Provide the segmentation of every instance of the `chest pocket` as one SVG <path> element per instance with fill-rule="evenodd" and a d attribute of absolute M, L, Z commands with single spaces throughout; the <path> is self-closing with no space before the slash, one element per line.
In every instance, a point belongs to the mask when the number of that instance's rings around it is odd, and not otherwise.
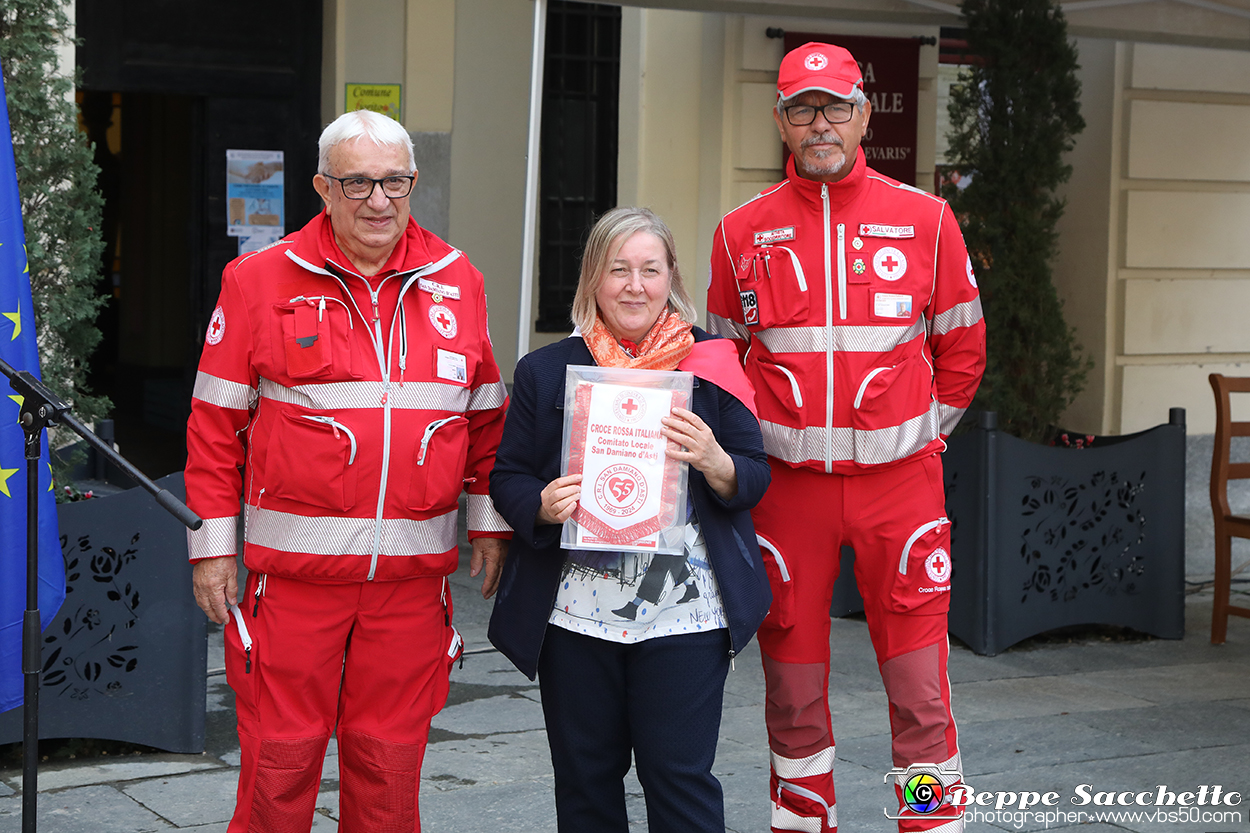
<path fill-rule="evenodd" d="M 743 312 L 743 321 L 751 330 L 760 330 L 780 326 L 794 326 L 807 322 L 810 306 L 810 295 L 806 278 L 801 262 L 792 249 L 782 246 L 768 246 L 752 253 L 743 253 L 739 258 L 739 267 L 735 275 Z"/>
<path fill-rule="evenodd" d="M 274 305 L 274 336 L 277 352 L 285 361 L 286 374 L 293 379 L 353 379 L 362 377 L 359 357 L 354 356 L 353 333 L 354 326 L 348 309 L 340 299 L 327 296 L 302 297 Z"/>

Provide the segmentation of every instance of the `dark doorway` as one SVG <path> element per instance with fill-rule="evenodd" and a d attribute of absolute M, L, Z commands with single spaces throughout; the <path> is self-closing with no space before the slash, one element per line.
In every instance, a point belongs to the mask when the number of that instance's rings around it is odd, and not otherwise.
<path fill-rule="evenodd" d="M 569 313 L 578 281 L 581 251 L 596 217 L 616 205 L 618 139 L 621 7 L 617 6 L 553 0 L 548 8 L 541 137 L 539 288 L 538 332 L 568 331 L 570 324 Z"/>
<path fill-rule="evenodd" d="M 316 169 L 316 139 L 320 130 L 321 0 L 271 0 L 262 4 L 232 0 L 94 0 L 77 6 L 83 121 L 99 148 L 99 136 L 109 136 L 106 153 L 96 152 L 106 204 L 104 221 L 107 244 L 101 289 L 112 297 L 99 321 L 104 337 L 91 365 L 92 387 L 113 399 L 116 437 L 123 454 L 154 478 L 183 468 L 186 421 L 204 331 L 219 293 L 221 270 L 239 251 L 238 239 L 226 234 L 226 150 L 283 150 L 285 233 L 295 230 L 320 209 L 309 183 Z"/>

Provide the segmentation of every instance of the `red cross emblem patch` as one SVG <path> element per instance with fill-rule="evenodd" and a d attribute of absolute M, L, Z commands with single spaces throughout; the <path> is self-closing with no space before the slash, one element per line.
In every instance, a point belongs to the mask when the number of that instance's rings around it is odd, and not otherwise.
<path fill-rule="evenodd" d="M 447 306 L 436 304 L 429 308 L 429 319 L 439 334 L 448 339 L 454 338 L 458 330 L 457 320 L 453 312 Z"/>
<path fill-rule="evenodd" d="M 939 585 L 948 582 L 951 574 L 951 564 L 949 554 L 941 547 L 937 547 L 925 560 L 925 570 L 930 579 Z"/>
<path fill-rule="evenodd" d="M 907 258 L 898 248 L 886 246 L 876 252 L 873 258 L 873 267 L 876 274 L 881 278 L 888 281 L 893 281 L 901 279 L 907 270 Z"/>
<path fill-rule="evenodd" d="M 224 336 L 225 326 L 225 319 L 224 312 L 221 306 L 217 306 L 212 314 L 206 333 L 206 343 L 210 345 L 215 345 L 221 342 Z"/>

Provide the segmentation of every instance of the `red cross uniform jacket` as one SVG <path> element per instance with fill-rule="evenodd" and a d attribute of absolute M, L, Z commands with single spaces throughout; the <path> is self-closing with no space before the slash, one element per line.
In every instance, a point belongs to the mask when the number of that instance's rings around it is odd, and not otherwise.
<path fill-rule="evenodd" d="M 800 178 L 790 160 L 786 179 L 727 215 L 715 232 L 708 303 L 708 330 L 736 340 L 755 389 L 765 448 L 769 455 L 790 465 L 830 473 L 853 474 L 889 466 L 943 449 L 945 439 L 973 398 L 985 366 L 985 329 L 976 281 L 957 222 L 945 201 L 868 169 L 860 152 L 850 173 L 839 182 L 827 184 Z"/>
<path fill-rule="evenodd" d="M 267 249 L 238 258 L 225 268 L 219 303 L 211 318 L 196 380 L 188 429 L 187 503 L 206 523 L 189 537 L 190 559 L 234 555 L 242 494 L 246 565 L 249 570 L 296 578 L 340 581 L 393 580 L 450 573 L 457 567 L 457 498 L 467 486 L 469 536 L 509 537 L 509 527 L 494 510 L 487 488 L 504 422 L 507 395 L 489 342 L 483 278 L 465 256 L 410 220 L 384 269 L 368 281 L 355 272 L 337 246 L 324 211 L 304 228 Z"/>

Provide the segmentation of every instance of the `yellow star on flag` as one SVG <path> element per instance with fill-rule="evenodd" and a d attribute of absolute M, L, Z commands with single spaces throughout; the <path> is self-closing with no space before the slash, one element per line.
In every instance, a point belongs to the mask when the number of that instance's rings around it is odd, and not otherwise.
<path fill-rule="evenodd" d="M 12 497 L 7 482 L 9 477 L 10 477 L 20 470 L 16 468 L 10 469 L 0 467 L 0 493 L 7 497 Z"/>
<path fill-rule="evenodd" d="M 21 332 L 21 324 L 20 305 L 18 310 L 12 313 L 6 312 L 0 313 L 0 314 L 9 319 L 14 322 L 15 328 L 11 340 L 16 340 L 19 336 Z"/>

